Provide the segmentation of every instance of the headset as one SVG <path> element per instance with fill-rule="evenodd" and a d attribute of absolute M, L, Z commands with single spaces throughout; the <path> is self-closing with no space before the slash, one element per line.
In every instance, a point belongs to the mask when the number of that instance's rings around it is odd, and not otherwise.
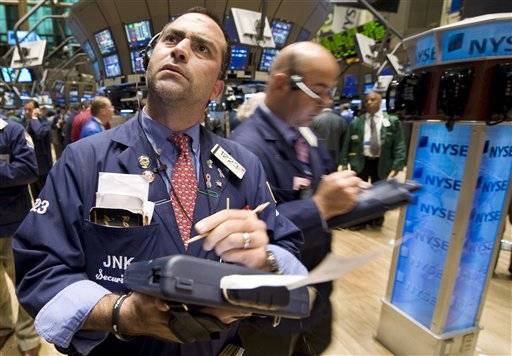
<path fill-rule="evenodd" d="M 297 73 L 296 69 L 295 60 L 295 53 L 291 53 L 290 60 L 290 85 L 292 90 L 300 90 L 313 100 L 323 101 L 321 97 L 310 89 L 304 82 L 304 77 Z"/>
<path fill-rule="evenodd" d="M 153 36 L 147 45 L 140 53 L 140 54 L 143 58 L 143 66 L 145 71 L 148 71 L 147 70 L 149 63 L 150 58 L 155 46 L 159 39 L 161 35 L 161 32 L 160 32 Z"/>

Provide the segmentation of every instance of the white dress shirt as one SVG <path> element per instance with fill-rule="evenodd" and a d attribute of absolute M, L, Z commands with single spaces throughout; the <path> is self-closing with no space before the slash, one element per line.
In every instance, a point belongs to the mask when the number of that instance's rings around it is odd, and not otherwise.
<path fill-rule="evenodd" d="M 363 148 L 363 152 L 364 156 L 370 157 L 374 157 L 370 152 L 370 141 L 371 135 L 370 120 L 374 120 L 376 125 L 377 137 L 379 145 L 381 145 L 381 141 L 380 137 L 381 129 L 384 117 L 382 112 L 380 110 L 373 115 L 371 115 L 368 113 L 365 114 L 364 135 Z"/>

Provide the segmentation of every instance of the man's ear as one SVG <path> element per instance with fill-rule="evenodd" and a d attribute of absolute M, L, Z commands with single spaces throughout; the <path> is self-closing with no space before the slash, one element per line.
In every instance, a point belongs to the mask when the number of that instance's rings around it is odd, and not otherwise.
<path fill-rule="evenodd" d="M 224 92 L 225 83 L 221 80 L 217 80 L 212 90 L 209 100 L 219 99 L 221 97 Z"/>
<path fill-rule="evenodd" d="M 272 78 L 269 82 L 271 89 L 276 90 L 280 90 L 287 89 L 290 85 L 290 79 L 288 75 L 284 73 L 274 73 L 276 74 L 272 74 Z"/>

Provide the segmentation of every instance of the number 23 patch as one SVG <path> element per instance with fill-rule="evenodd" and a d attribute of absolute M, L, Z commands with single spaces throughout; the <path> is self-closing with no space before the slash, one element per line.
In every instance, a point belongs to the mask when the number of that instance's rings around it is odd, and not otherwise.
<path fill-rule="evenodd" d="M 35 212 L 41 215 L 45 214 L 46 213 L 49 206 L 49 202 L 46 200 L 42 200 L 38 198 L 37 198 L 35 202 L 34 207 L 29 211 L 34 212 Z"/>

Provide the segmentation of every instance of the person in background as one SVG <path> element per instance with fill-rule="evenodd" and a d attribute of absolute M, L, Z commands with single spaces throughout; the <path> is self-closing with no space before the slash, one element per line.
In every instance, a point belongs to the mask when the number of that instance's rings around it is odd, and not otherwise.
<path fill-rule="evenodd" d="M 75 118 L 81 109 L 81 104 L 76 103 L 78 104 L 73 104 L 66 113 L 64 121 L 65 119 L 63 130 L 63 149 L 64 149 L 72 142 L 71 139 L 71 135 L 73 122 Z"/>
<path fill-rule="evenodd" d="M 92 116 L 90 108 L 90 103 L 86 102 L 87 103 L 83 103 L 83 105 L 82 110 L 80 110 L 73 120 L 72 124 L 71 135 L 71 142 L 74 142 L 80 139 L 80 134 L 83 126 L 90 118 Z"/>
<path fill-rule="evenodd" d="M 311 128 L 313 130 L 320 140 L 323 140 L 333 161 L 336 165 L 339 163 L 339 159 L 344 140 L 344 136 L 348 125 L 346 121 L 331 108 L 325 108 L 319 115 L 314 118 Z"/>
<path fill-rule="evenodd" d="M 260 103 L 264 102 L 265 98 L 265 92 L 260 92 L 253 95 L 238 107 L 236 115 L 237 120 L 241 123 L 243 122 L 252 115 Z"/>
<path fill-rule="evenodd" d="M 324 145 L 309 128 L 314 118 L 324 108 L 332 105 L 332 89 L 336 85 L 340 70 L 337 60 L 321 45 L 310 42 L 298 42 L 284 48 L 276 57 L 273 63 L 264 101 L 258 106 L 251 116 L 238 127 L 230 138 L 248 148 L 261 160 L 276 200 L 279 213 L 288 218 L 300 228 L 304 235 L 305 242 L 301 252 L 301 260 L 310 271 L 317 266 L 331 250 L 331 233 L 327 226 L 327 220 L 350 211 L 355 205 L 360 186 L 366 186 L 353 172 L 336 172 L 336 167 Z M 310 317 L 299 321 L 283 320 L 276 329 L 267 321 L 258 319 L 255 324 L 245 323 L 241 333 L 242 342 L 249 355 L 283 355 L 299 354 L 318 355 L 327 348 L 331 340 L 332 309 L 329 298 L 332 290 L 332 282 L 314 285 L 319 291 Z"/>
<path fill-rule="evenodd" d="M 340 106 L 341 117 L 346 121 L 347 125 L 349 125 L 352 121 L 354 117 L 354 113 L 351 108 L 350 103 L 345 103 Z"/>
<path fill-rule="evenodd" d="M 406 149 L 403 134 L 402 125 L 397 117 L 383 112 L 380 110 L 382 98 L 379 93 L 372 91 L 365 96 L 364 103 L 366 113 L 355 118 L 349 126 L 346 134 L 341 156 L 340 163 L 345 169 L 349 163 L 351 168 L 364 182 L 369 180 L 373 183 L 395 176 L 405 167 Z M 367 223 L 373 227 L 381 227 L 384 221 L 384 215 Z M 351 228 L 356 229 L 364 228 L 366 224 Z"/>
<path fill-rule="evenodd" d="M 53 161 L 51 151 L 51 124 L 48 120 L 39 110 L 39 105 L 37 101 L 31 99 L 24 103 L 24 126 L 31 137 L 33 141 L 37 160 L 38 174 L 38 179 L 30 185 L 31 192 L 34 199 L 38 197 L 41 190 L 45 184 L 48 173 L 53 165 Z"/>
<path fill-rule="evenodd" d="M 106 128 L 109 124 L 112 119 L 114 112 L 114 108 L 108 98 L 100 96 L 96 96 L 91 102 L 90 110 L 92 115 L 90 118 L 82 127 L 79 138 L 83 138 L 89 136 L 105 131 Z"/>
<path fill-rule="evenodd" d="M 33 144 L 31 138 L 20 124 L 12 121 L 6 121 L 0 118 L 0 355 L 3 346 L 14 332 L 19 349 L 23 356 L 37 356 L 40 345 L 40 341 L 34 327 L 34 322 L 22 306 L 18 304 L 16 323 L 12 317 L 12 301 L 6 277 L 15 283 L 15 273 L 12 246 L 12 237 L 23 219 L 31 208 L 32 204 L 27 185 L 38 180 L 37 162 Z"/>
<path fill-rule="evenodd" d="M 52 137 L 52 143 L 55 151 L 56 159 L 59 159 L 61 155 L 64 148 L 63 145 L 63 130 L 65 122 L 65 117 L 66 107 L 57 107 L 56 112 L 55 112 L 51 121 Z"/>

